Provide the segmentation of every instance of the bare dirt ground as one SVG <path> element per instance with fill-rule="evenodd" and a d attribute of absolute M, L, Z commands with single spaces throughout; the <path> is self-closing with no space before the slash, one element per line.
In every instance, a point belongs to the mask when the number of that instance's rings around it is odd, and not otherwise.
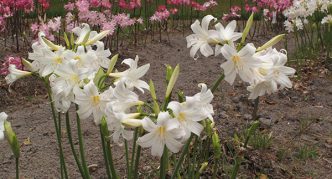
<path fill-rule="evenodd" d="M 312 59 L 304 64 L 293 79 L 294 83 L 294 88 L 261 98 L 259 112 L 261 124 L 260 133 L 272 134 L 272 141 L 268 147 L 261 149 L 250 148 L 248 154 L 246 162 L 241 165 L 239 178 L 255 178 L 263 174 L 271 178 L 330 178 L 332 174 L 332 79 L 331 71 L 326 71 L 319 59 Z M 0 76 L 0 112 L 4 111 L 8 114 L 9 118 L 21 144 L 20 175 L 25 178 L 59 178 L 59 170 L 58 153 L 53 121 L 51 115 L 50 108 L 42 82 L 32 77 L 17 82 L 12 87 L 12 92 L 8 93 L 8 87 L 4 83 L 4 79 Z M 150 70 L 144 79 L 154 81 L 158 95 L 161 99 L 165 92 L 164 78 L 165 74 L 165 64 L 175 65 L 180 63 L 181 73 L 175 88 L 183 90 L 187 96 L 199 92 L 198 83 L 204 83 L 211 85 L 221 72 L 220 64 L 224 61 L 221 57 L 201 58 L 195 61 L 189 57 L 189 51 L 186 47 L 185 38 L 179 34 L 170 34 L 170 42 L 152 42 L 145 46 L 132 48 L 122 48 L 120 52 L 121 56 L 134 58 L 136 54 L 140 57 L 140 65 L 147 63 L 151 64 Z M 214 118 L 223 142 L 231 140 L 235 133 L 240 131 L 247 127 L 250 122 L 250 115 L 253 108 L 253 102 L 249 100 L 246 85 L 238 81 L 233 87 L 223 81 L 215 95 L 213 103 L 215 110 Z M 82 121 L 87 160 L 89 165 L 95 165 L 91 169 L 91 175 L 95 178 L 105 178 L 104 164 L 98 128 L 91 119 Z M 0 178 L 13 178 L 15 174 L 15 165 L 14 160 L 6 141 L 0 141 Z M 71 154 L 63 126 L 62 132 L 64 144 L 65 158 L 69 170 L 70 178 L 81 178 Z M 113 145 L 116 166 L 120 173 L 125 172 L 124 157 L 124 147 Z M 142 159 L 142 172 L 158 159 L 149 159 L 149 151 L 144 151 Z M 313 151 L 313 155 L 308 157 L 301 155 L 305 149 Z M 72 124 L 74 134 L 76 133 L 74 120 Z M 119 63 L 118 68 L 124 68 Z M 140 178 L 146 178 L 142 174 Z"/>

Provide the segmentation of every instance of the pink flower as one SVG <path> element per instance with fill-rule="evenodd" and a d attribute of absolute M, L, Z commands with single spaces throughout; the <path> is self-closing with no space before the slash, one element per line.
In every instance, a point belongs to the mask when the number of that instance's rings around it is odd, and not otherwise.
<path fill-rule="evenodd" d="M 64 5 L 64 9 L 68 11 L 73 11 L 75 7 L 75 4 L 70 2 Z"/>
<path fill-rule="evenodd" d="M 4 60 L 4 62 L 0 67 L 0 75 L 8 75 L 9 73 L 8 69 L 10 65 L 15 65 L 17 69 L 22 70 L 23 70 L 24 66 L 23 68 L 23 65 L 21 61 L 21 58 L 17 56 L 6 56 Z"/>

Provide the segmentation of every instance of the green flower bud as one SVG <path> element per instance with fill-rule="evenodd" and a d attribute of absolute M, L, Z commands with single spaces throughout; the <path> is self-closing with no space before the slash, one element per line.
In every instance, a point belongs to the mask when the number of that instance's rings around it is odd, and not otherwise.
<path fill-rule="evenodd" d="M 6 121 L 4 123 L 5 133 L 7 137 L 8 143 L 9 143 L 13 153 L 15 157 L 15 158 L 19 158 L 20 156 L 20 146 L 18 142 L 17 137 L 11 126 L 10 122 Z"/>

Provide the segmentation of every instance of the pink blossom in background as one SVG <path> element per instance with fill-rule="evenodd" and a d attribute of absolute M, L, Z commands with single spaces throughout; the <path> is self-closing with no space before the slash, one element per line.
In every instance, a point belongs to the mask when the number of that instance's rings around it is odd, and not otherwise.
<path fill-rule="evenodd" d="M 44 10 L 48 9 L 50 5 L 48 1 L 46 0 L 38 0 L 38 2 Z"/>
<path fill-rule="evenodd" d="M 1 32 L 5 30 L 6 22 L 4 17 L 2 16 L 0 16 L 0 32 Z"/>
<path fill-rule="evenodd" d="M 123 28 L 124 27 L 130 26 L 135 24 L 136 20 L 135 22 L 135 19 L 131 19 L 129 16 L 129 13 L 128 15 L 124 13 L 119 13 L 121 14 L 114 15 L 113 18 L 114 22 L 116 22 L 116 24 Z"/>
<path fill-rule="evenodd" d="M 143 24 L 143 17 L 142 19 L 141 17 L 137 19 L 136 22 L 139 24 Z"/>
<path fill-rule="evenodd" d="M 7 56 L 4 58 L 4 62 L 0 67 L 0 75 L 7 75 L 9 74 L 8 67 L 9 69 L 9 65 L 15 65 L 17 69 L 23 70 L 24 66 L 23 68 L 23 65 L 21 61 L 21 58 L 16 56 Z"/>
<path fill-rule="evenodd" d="M 154 15 L 150 17 L 150 21 L 157 21 L 162 22 L 160 21 L 167 20 L 169 18 L 170 14 L 170 13 L 166 8 L 166 6 L 162 5 L 158 7 L 157 11 L 154 12 L 156 13 L 152 14 Z"/>
<path fill-rule="evenodd" d="M 237 6 L 232 6 L 229 13 L 228 14 L 224 14 L 222 18 L 225 21 L 229 21 L 238 19 L 242 16 L 238 13 L 241 11 L 241 7 Z"/>
<path fill-rule="evenodd" d="M 64 5 L 64 9 L 68 11 L 73 11 L 75 7 L 75 3 L 68 2 L 68 3 Z"/>
<path fill-rule="evenodd" d="M 170 11 L 171 14 L 173 15 L 178 13 L 178 9 L 176 8 L 171 8 Z"/>
<path fill-rule="evenodd" d="M 90 3 L 86 0 L 77 0 L 75 4 L 79 11 L 83 13 L 83 12 L 87 12 L 89 11 Z"/>
<path fill-rule="evenodd" d="M 112 5 L 109 0 L 102 0 L 101 3 L 101 5 L 102 7 L 110 9 L 112 6 Z"/>
<path fill-rule="evenodd" d="M 60 17 L 56 17 L 48 21 L 48 24 L 47 24 L 49 28 L 53 31 L 59 31 L 61 26 L 61 17 L 59 16 Z"/>
<path fill-rule="evenodd" d="M 114 21 L 109 21 L 111 22 L 106 22 L 102 24 L 102 30 L 110 30 L 110 31 L 109 35 L 113 35 L 115 31 L 116 26 L 116 22 Z"/>
<path fill-rule="evenodd" d="M 129 4 L 128 2 L 127 4 L 126 0 L 119 0 L 119 7 L 123 9 L 125 9 L 132 10 L 132 9 L 141 7 L 141 0 L 130 0 Z"/>
<path fill-rule="evenodd" d="M 210 8 L 218 5 L 218 3 L 214 0 L 209 0 L 209 1 L 204 3 L 203 6 L 206 8 Z"/>

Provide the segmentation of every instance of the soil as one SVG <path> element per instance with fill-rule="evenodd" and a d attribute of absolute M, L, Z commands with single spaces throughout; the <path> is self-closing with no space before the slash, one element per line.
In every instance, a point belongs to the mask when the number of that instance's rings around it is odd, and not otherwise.
<path fill-rule="evenodd" d="M 255 149 L 249 146 L 247 161 L 240 168 L 239 178 L 254 178 L 265 175 L 271 178 L 330 178 L 332 174 L 332 74 L 323 67 L 320 59 L 305 60 L 305 61 L 293 79 L 295 88 L 282 90 L 279 93 L 260 98 L 259 113 L 261 124 L 259 132 L 273 135 L 271 145 L 263 149 Z M 54 127 L 49 104 L 43 83 L 38 79 L 31 77 L 18 81 L 12 86 L 10 93 L 2 77 L 0 77 L 0 112 L 4 111 L 8 114 L 9 118 L 21 144 L 20 175 L 24 178 L 59 178 L 59 167 L 58 152 Z M 144 46 L 121 48 L 119 53 L 124 57 L 134 58 L 136 54 L 140 57 L 139 65 L 150 63 L 151 67 L 144 79 L 154 81 L 159 99 L 163 99 L 165 88 L 164 78 L 165 74 L 165 64 L 175 65 L 180 64 L 181 73 L 174 89 L 182 89 L 186 95 L 192 95 L 200 91 L 197 84 L 201 83 L 212 84 L 222 72 L 220 65 L 224 60 L 220 57 L 206 58 L 202 57 L 195 61 L 189 55 L 184 36 L 175 33 L 170 35 L 170 41 L 152 42 Z M 234 134 L 241 131 L 247 127 L 251 121 L 250 116 L 253 109 L 253 101 L 248 100 L 248 93 L 246 89 L 246 84 L 237 81 L 233 87 L 223 81 L 215 94 L 213 102 L 215 113 L 214 118 L 223 143 L 230 141 Z M 91 174 L 94 178 L 106 178 L 98 127 L 94 125 L 93 120 L 82 120 L 82 125 L 87 162 L 90 166 Z M 15 160 L 6 141 L 0 141 L 0 178 L 15 178 Z M 62 127 L 63 145 L 70 178 L 81 178 L 70 150 L 63 123 Z M 124 155 L 124 147 L 113 144 L 112 148 L 116 167 L 120 174 L 125 172 Z M 150 150 L 144 150 L 141 162 L 141 178 L 145 178 L 144 171 L 151 170 L 151 166 L 159 159 L 149 157 Z M 305 147 L 313 149 L 317 155 L 308 159 L 299 157 L 299 151 Z M 74 135 L 77 132 L 74 119 L 71 124 Z M 78 148 L 77 138 L 74 137 L 75 147 Z M 123 65 L 117 64 L 117 68 L 124 69 Z M 70 115 L 74 115 L 73 107 Z"/>

